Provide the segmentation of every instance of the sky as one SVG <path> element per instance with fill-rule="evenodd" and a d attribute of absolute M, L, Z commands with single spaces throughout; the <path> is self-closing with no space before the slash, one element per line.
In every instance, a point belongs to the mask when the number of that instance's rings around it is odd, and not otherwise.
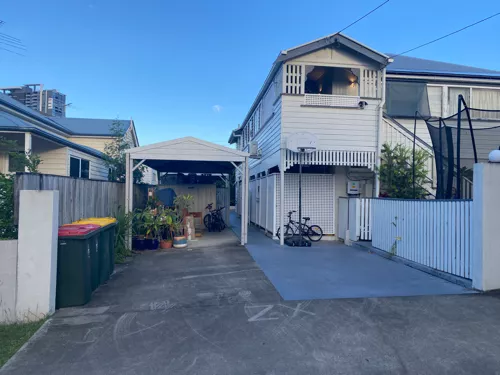
<path fill-rule="evenodd" d="M 382 0 L 337 1 L 255 0 L 188 0 L 182 1 L 160 0 L 26 0 L 3 2 L 0 7 L 1 32 L 20 39 L 26 47 L 22 57 L 0 49 L 0 87 L 42 82 L 46 88 L 54 88 L 67 95 L 68 117 L 133 119 L 141 145 L 187 136 L 193 136 L 226 145 L 231 131 L 241 123 L 247 113 L 279 52 L 338 31 L 380 4 Z M 448 33 L 500 11 L 498 0 L 418 0 L 393 0 L 343 33 L 381 52 L 399 53 Z M 500 16 L 456 35 L 413 52 L 408 55 L 500 71 L 500 49 L 498 43 Z"/>

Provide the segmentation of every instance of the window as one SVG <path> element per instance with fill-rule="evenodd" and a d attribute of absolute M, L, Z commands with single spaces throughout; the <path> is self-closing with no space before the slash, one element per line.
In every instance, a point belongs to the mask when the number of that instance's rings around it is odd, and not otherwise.
<path fill-rule="evenodd" d="M 470 88 L 468 87 L 450 87 L 449 90 L 448 102 L 448 106 L 449 110 L 448 115 L 453 115 L 457 113 L 458 111 L 458 96 L 461 95 L 464 97 L 465 102 L 469 105 L 470 105 Z"/>
<path fill-rule="evenodd" d="M 24 172 L 25 170 L 23 162 L 24 151 L 20 151 L 18 152 L 19 156 L 12 154 L 14 153 L 9 153 L 9 159 L 8 168 L 9 172 Z"/>
<path fill-rule="evenodd" d="M 90 175 L 90 164 L 89 160 L 72 157 L 70 157 L 70 176 L 73 177 L 80 178 L 84 178 L 88 179 Z"/>
<path fill-rule="evenodd" d="M 489 110 L 500 110 L 500 90 L 486 89 L 477 89 L 473 88 L 472 90 L 471 107 L 473 108 Z M 500 119 L 500 112 L 473 111 L 471 111 L 471 117 L 475 118 L 488 119 Z"/>
<path fill-rule="evenodd" d="M 352 96 L 359 96 L 359 83 L 360 69 L 341 68 L 320 66 L 312 66 L 310 65 L 305 68 L 306 79 L 305 84 L 305 94 L 316 94 L 335 95 Z"/>
<path fill-rule="evenodd" d="M 430 112 L 431 116 L 437 117 L 441 117 L 442 115 L 442 96 L 443 88 L 438 86 L 429 86 L 427 87 L 429 102 Z"/>

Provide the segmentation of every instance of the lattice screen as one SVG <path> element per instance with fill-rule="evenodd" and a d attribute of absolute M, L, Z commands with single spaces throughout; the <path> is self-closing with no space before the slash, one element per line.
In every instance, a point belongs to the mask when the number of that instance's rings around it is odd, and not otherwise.
<path fill-rule="evenodd" d="M 298 95 L 302 94 L 303 67 L 300 65 L 287 64 L 285 67 L 285 83 L 284 81 L 285 88 L 284 92 L 287 94 L 298 94 Z"/>
<path fill-rule="evenodd" d="M 307 224 L 318 224 L 323 230 L 324 234 L 335 234 L 335 175 L 330 175 L 302 174 L 302 217 L 307 216 L 312 219 Z M 285 224 L 287 220 L 286 216 L 288 212 L 294 210 L 298 211 L 298 187 L 299 175 L 295 174 L 285 173 Z M 276 224 L 278 228 L 280 224 L 280 176 L 276 175 L 276 209 L 277 217 Z M 292 215 L 293 220 L 298 220 L 298 212 Z"/>

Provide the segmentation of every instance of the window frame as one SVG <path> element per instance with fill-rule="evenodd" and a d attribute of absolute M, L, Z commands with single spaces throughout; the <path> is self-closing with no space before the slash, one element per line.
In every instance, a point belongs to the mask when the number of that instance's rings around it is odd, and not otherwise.
<path fill-rule="evenodd" d="M 69 159 L 69 177 L 77 178 L 90 179 L 91 169 L 91 160 L 76 156 L 70 154 Z M 71 173 L 71 159 L 74 159 L 79 161 L 78 168 L 79 168 L 78 173 L 78 177 L 76 176 L 72 176 Z M 82 161 L 88 162 L 88 176 L 86 177 L 82 177 Z"/>

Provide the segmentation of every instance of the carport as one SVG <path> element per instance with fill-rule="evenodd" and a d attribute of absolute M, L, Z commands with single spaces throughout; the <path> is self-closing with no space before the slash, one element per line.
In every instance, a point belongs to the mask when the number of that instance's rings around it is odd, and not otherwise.
<path fill-rule="evenodd" d="M 141 165 L 149 166 L 159 172 L 190 173 L 203 173 L 210 174 L 214 173 L 229 174 L 236 168 L 241 174 L 243 183 L 242 190 L 242 207 L 241 234 L 240 238 L 242 246 L 247 243 L 248 207 L 247 209 L 249 180 L 248 171 L 248 164 L 249 154 L 227 147 L 222 146 L 192 137 L 186 137 L 130 149 L 126 151 L 126 210 L 130 213 L 133 209 L 133 171 Z"/>

